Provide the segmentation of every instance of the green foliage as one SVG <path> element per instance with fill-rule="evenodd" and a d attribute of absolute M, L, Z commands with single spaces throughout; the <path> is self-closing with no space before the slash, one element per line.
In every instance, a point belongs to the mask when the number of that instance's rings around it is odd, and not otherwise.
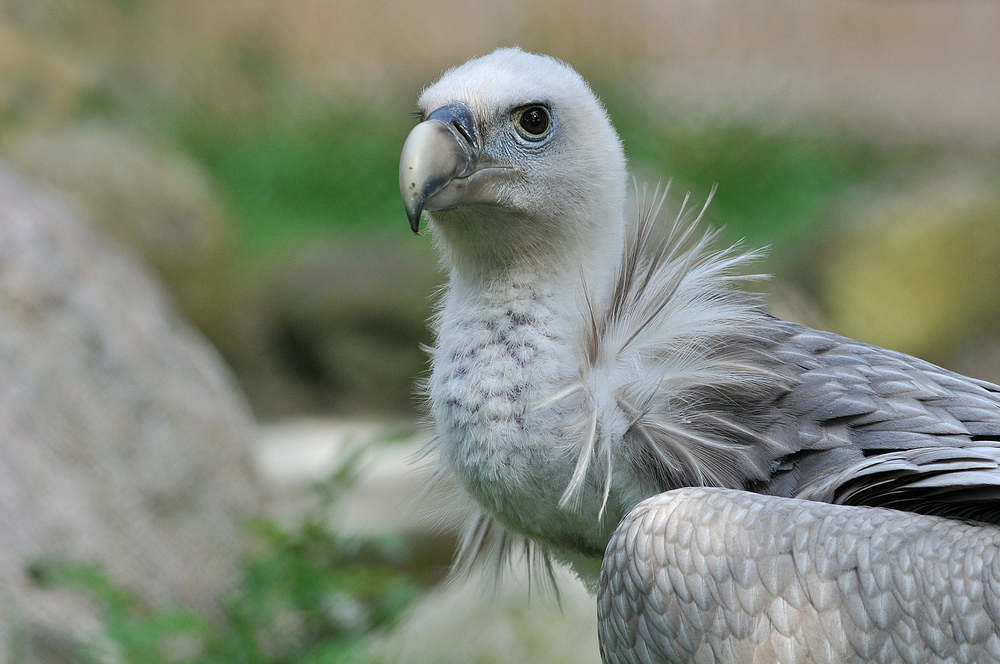
<path fill-rule="evenodd" d="M 256 249 L 317 234 L 386 229 L 403 219 L 397 185 L 398 152 L 412 123 L 400 112 L 324 108 L 296 117 L 283 117 L 232 130 L 199 123 L 189 124 L 181 131 L 180 142 L 213 173 L 231 204 L 245 249 Z M 867 147 L 799 134 L 767 134 L 749 124 L 720 122 L 682 131 L 640 116 L 634 109 L 618 108 L 616 114 L 632 162 L 650 165 L 704 196 L 715 181 L 721 184 L 713 206 L 713 218 L 750 239 L 769 238 L 798 230 L 794 227 L 813 219 L 833 193 L 871 174 L 875 164 Z"/>
<path fill-rule="evenodd" d="M 97 565 L 42 561 L 32 565 L 31 575 L 42 585 L 82 591 L 104 610 L 103 632 L 80 654 L 84 662 L 95 664 L 309 664 L 376 661 L 366 638 L 390 625 L 419 593 L 417 585 L 405 570 L 410 558 L 406 541 L 393 537 L 360 539 L 346 536 L 329 528 L 330 509 L 353 474 L 353 463 L 348 463 L 329 481 L 315 487 L 319 504 L 293 529 L 263 519 L 252 527 L 261 545 L 243 564 L 238 584 L 224 601 L 222 622 L 181 606 L 148 607 L 137 595 L 114 584 Z"/>
<path fill-rule="evenodd" d="M 215 176 L 235 215 L 244 248 L 257 249 L 319 234 L 331 235 L 342 232 L 364 232 L 405 225 L 398 189 L 398 153 L 413 122 L 405 112 L 375 108 L 340 108 L 328 105 L 315 105 L 304 111 L 287 111 L 244 126 L 228 127 L 204 115 L 175 118 L 175 138 Z"/>
<path fill-rule="evenodd" d="M 247 126 L 227 127 L 204 116 L 180 117 L 175 132 L 180 143 L 213 173 L 233 207 L 245 248 L 255 249 L 312 235 L 393 228 L 402 215 L 396 178 L 399 150 L 413 122 L 402 109 L 388 106 L 338 106 L 314 105 L 309 111 L 280 113 Z M 767 128 L 743 119 L 711 117 L 684 120 L 652 114 L 651 105 L 624 93 L 608 95 L 608 106 L 639 180 L 662 177 L 674 178 L 680 191 L 693 190 L 696 200 L 703 200 L 714 183 L 720 184 L 711 209 L 712 223 L 725 225 L 733 238 L 747 237 L 752 245 L 779 244 L 801 237 L 820 220 L 838 194 L 907 161 L 907 155 L 887 154 L 859 137 L 829 127 L 801 125 Z"/>
<path fill-rule="evenodd" d="M 815 226 L 838 195 L 853 186 L 876 177 L 891 166 L 896 167 L 911 157 L 885 153 L 863 138 L 822 124 L 773 127 L 734 117 L 715 116 L 684 118 L 650 114 L 655 105 L 636 100 L 634 92 L 612 93 L 607 100 L 609 111 L 622 137 L 630 161 L 644 176 L 643 170 L 652 171 L 651 176 L 673 178 L 681 191 L 692 190 L 697 201 L 704 200 L 714 183 L 719 185 L 709 212 L 714 225 L 725 225 L 731 239 L 746 238 L 751 246 L 782 245 L 799 238 Z"/>

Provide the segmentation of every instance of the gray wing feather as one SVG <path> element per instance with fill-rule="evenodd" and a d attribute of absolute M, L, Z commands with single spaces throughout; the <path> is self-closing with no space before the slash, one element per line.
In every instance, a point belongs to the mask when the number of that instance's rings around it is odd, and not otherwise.
<path fill-rule="evenodd" d="M 784 415 L 783 428 L 774 432 L 787 438 L 786 445 L 798 451 L 786 458 L 777 460 L 771 484 L 758 488 L 769 493 L 847 504 L 884 506 L 919 512 L 1000 523 L 1000 387 L 959 375 L 915 358 L 834 335 L 781 322 L 790 334 L 775 347 L 775 358 L 798 373 L 796 384 L 771 405 Z"/>
<path fill-rule="evenodd" d="M 1000 662 L 1000 528 L 883 509 L 840 506 L 720 489 L 691 488 L 661 494 L 641 503 L 622 521 L 609 544 L 602 568 L 598 597 L 599 633 L 602 656 L 607 664 L 670 662 L 823 662 Z"/>
<path fill-rule="evenodd" d="M 1000 445 L 1000 387 L 959 375 L 912 357 L 771 317 L 756 297 L 733 287 L 735 273 L 749 258 L 735 250 L 712 252 L 712 233 L 699 237 L 681 213 L 659 245 L 651 239 L 657 204 L 628 230 L 625 252 L 609 297 L 591 299 L 580 352 L 582 367 L 556 394 L 587 395 L 589 432 L 610 431 L 614 422 L 627 421 L 629 428 L 607 445 L 581 430 L 578 461 L 567 496 L 581 491 L 587 480 L 586 467 L 604 453 L 603 468 L 624 462 L 644 487 L 665 491 L 683 486 L 715 486 L 850 504 L 879 505 L 1000 523 L 1000 499 L 996 479 Z M 931 463 L 915 451 L 927 448 L 947 450 Z M 603 479 L 606 496 L 612 480 L 609 469 Z M 929 491 L 923 476 L 935 476 L 933 491 Z M 984 461 L 974 468 L 968 466 L 970 456 Z"/>

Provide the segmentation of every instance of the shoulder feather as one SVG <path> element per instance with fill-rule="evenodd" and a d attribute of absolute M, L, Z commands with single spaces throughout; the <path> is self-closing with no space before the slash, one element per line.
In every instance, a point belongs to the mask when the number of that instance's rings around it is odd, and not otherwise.
<path fill-rule="evenodd" d="M 654 240 L 654 228 L 668 191 L 657 188 L 648 200 L 641 194 L 638 219 L 628 227 L 622 257 L 608 293 L 588 292 L 581 329 L 578 373 L 539 405 L 545 407 L 574 395 L 582 404 L 574 472 L 561 501 L 565 505 L 577 500 L 591 473 L 602 475 L 605 507 L 612 485 L 612 474 L 618 462 L 654 475 L 650 480 L 659 490 L 692 485 L 743 487 L 747 481 L 766 479 L 772 459 L 788 452 L 765 434 L 767 414 L 738 405 L 771 402 L 793 382 L 773 355 L 773 335 L 782 333 L 757 296 L 733 287 L 736 281 L 757 278 L 739 275 L 760 253 L 742 251 L 739 245 L 720 250 L 714 248 L 719 231 L 698 232 L 698 225 L 712 196 L 696 215 L 689 212 L 688 197 L 660 240 Z"/>

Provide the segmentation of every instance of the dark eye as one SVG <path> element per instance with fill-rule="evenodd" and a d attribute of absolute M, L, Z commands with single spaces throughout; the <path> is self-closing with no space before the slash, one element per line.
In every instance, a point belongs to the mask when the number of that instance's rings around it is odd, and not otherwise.
<path fill-rule="evenodd" d="M 542 106 L 531 106 L 516 112 L 514 117 L 519 133 L 526 138 L 530 140 L 538 140 L 547 135 L 550 129 L 551 123 L 548 109 Z"/>

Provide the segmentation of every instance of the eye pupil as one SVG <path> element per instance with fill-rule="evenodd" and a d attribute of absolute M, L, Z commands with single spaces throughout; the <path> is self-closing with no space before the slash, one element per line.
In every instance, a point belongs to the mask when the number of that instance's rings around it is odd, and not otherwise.
<path fill-rule="evenodd" d="M 529 134 L 536 136 L 542 135 L 548 130 L 550 122 L 548 113 L 545 108 L 536 106 L 527 109 L 520 114 L 519 124 L 522 129 Z"/>

